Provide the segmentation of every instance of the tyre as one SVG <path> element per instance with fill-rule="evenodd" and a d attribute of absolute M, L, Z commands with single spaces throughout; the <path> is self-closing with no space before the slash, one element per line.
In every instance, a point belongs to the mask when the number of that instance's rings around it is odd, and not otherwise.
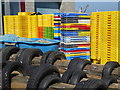
<path fill-rule="evenodd" d="M 78 62 L 77 63 L 74 68 L 77 68 L 75 70 L 79 71 L 83 70 L 86 65 L 91 65 L 91 61 L 87 61 L 89 60 L 79 58 Z"/>
<path fill-rule="evenodd" d="M 40 64 L 46 64 L 46 61 L 49 55 L 53 52 L 55 51 L 49 51 L 45 53 L 44 53 L 40 61 Z"/>
<path fill-rule="evenodd" d="M 74 90 L 83 90 L 81 89 L 86 90 L 90 90 L 88 89 L 93 90 L 107 90 L 107 89 L 104 82 L 102 80 L 94 79 L 90 79 L 86 81 L 83 81 L 79 83 L 75 86 Z"/>
<path fill-rule="evenodd" d="M 66 58 L 66 57 L 64 53 L 62 52 L 54 52 L 50 53 L 50 54 L 47 59 L 46 63 L 49 64 L 53 65 L 57 60 L 67 59 Z"/>
<path fill-rule="evenodd" d="M 110 85 L 113 83 L 117 83 L 117 79 L 113 77 L 106 77 L 102 79 L 105 83 L 107 88 L 108 86 L 109 88 L 109 84 Z"/>
<path fill-rule="evenodd" d="M 75 58 L 71 60 L 70 61 L 70 62 L 68 66 L 68 69 L 73 69 L 78 62 L 79 59 L 80 61 L 80 58 Z"/>
<path fill-rule="evenodd" d="M 12 46 L 13 47 L 8 47 L 2 48 L 2 51 L 1 49 L 0 54 L 3 54 L 1 55 L 2 57 L 2 61 L 3 63 L 9 60 L 9 59 L 12 54 L 16 54 L 20 49 L 18 47 Z"/>
<path fill-rule="evenodd" d="M 28 48 L 24 50 L 21 54 L 19 58 L 19 61 L 22 65 L 22 67 L 24 71 L 24 76 L 29 75 L 30 75 L 31 71 L 29 68 L 30 67 L 32 63 L 32 59 L 35 57 L 37 57 L 44 54 L 42 52 L 40 49 L 36 49 Z"/>
<path fill-rule="evenodd" d="M 73 71 L 72 69 L 69 69 L 65 71 L 62 77 L 62 82 L 65 83 L 69 83 L 69 81 L 72 75 Z"/>
<path fill-rule="evenodd" d="M 102 78 L 110 77 L 113 70 L 118 67 L 120 66 L 118 62 L 110 61 L 111 62 L 107 62 L 104 67 L 102 73 Z"/>
<path fill-rule="evenodd" d="M 48 75 L 53 74 L 55 74 L 59 76 L 60 78 L 60 74 L 57 68 L 54 66 L 48 64 L 44 64 L 42 65 L 41 65 L 33 71 L 28 81 L 27 88 L 27 90 L 32 89 L 36 89 L 34 90 L 38 89 L 39 85 L 39 84 L 42 80 L 44 78 Z"/>
<path fill-rule="evenodd" d="M 45 89 L 49 88 L 49 86 L 56 83 L 60 83 L 61 81 L 60 77 L 56 75 L 49 75 L 44 78 L 43 79 L 40 83 L 39 85 L 39 89 L 42 90 L 47 90 Z"/>
<path fill-rule="evenodd" d="M 72 77 L 70 79 L 70 83 L 69 84 L 75 85 L 80 82 L 81 79 L 86 78 L 87 78 L 87 75 L 82 71 L 75 71 L 74 73 L 73 71 Z"/>
<path fill-rule="evenodd" d="M 2 88 L 5 89 L 10 89 L 11 87 L 11 73 L 14 71 L 18 71 L 22 73 L 21 67 L 19 63 L 17 62 L 11 62 L 7 63 L 7 65 L 3 68 L 2 77 Z"/>
<path fill-rule="evenodd" d="M 17 52 L 16 57 L 16 61 L 19 62 L 21 60 L 19 60 L 23 52 L 26 48 L 22 48 L 24 49 L 21 49 Z"/>
<path fill-rule="evenodd" d="M 11 61 L 8 61 L 4 62 L 0 65 L 2 65 L 2 69 L 9 63 L 11 63 Z"/>

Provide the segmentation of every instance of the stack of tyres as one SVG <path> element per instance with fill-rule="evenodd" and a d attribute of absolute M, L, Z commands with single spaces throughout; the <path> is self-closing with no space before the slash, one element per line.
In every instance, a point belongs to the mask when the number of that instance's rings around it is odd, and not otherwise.
<path fill-rule="evenodd" d="M 67 60 L 70 60 L 76 58 L 76 57 L 85 59 L 90 60 L 90 16 L 86 15 L 88 14 L 84 14 L 68 13 L 64 13 L 62 14 L 61 15 L 61 52 L 62 50 L 65 54 L 67 58 Z"/>
<path fill-rule="evenodd" d="M 54 13 L 54 39 L 56 40 L 60 40 L 60 36 L 61 36 L 60 34 L 60 30 L 61 26 L 60 28 L 61 22 L 61 13 Z"/>

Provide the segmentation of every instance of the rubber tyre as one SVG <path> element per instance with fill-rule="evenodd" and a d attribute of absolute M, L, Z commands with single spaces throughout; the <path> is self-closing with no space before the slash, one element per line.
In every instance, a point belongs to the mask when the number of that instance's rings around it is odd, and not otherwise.
<path fill-rule="evenodd" d="M 21 68 L 20 64 L 17 62 L 11 62 L 7 63 L 7 65 L 3 68 L 2 77 L 2 88 L 5 89 L 10 89 L 11 87 L 11 73 L 14 71 L 18 71 L 22 72 L 20 68 Z"/>
<path fill-rule="evenodd" d="M 3 63 L 9 60 L 9 59 L 12 54 L 16 54 L 20 49 L 18 47 L 12 46 L 13 47 L 10 46 L 8 47 L 2 48 L 2 51 L 1 49 L 0 54 L 3 54 L 1 55 L 2 57 L 2 61 Z"/>
<path fill-rule="evenodd" d="M 73 70 L 71 69 L 67 69 L 69 70 L 66 70 L 62 76 L 62 82 L 65 83 L 69 83 L 69 81 L 72 76 Z"/>
<path fill-rule="evenodd" d="M 58 60 L 66 59 L 66 57 L 64 53 L 62 52 L 54 52 L 50 53 L 50 54 L 47 59 L 46 62 L 47 64 L 51 64 L 52 65 Z"/>
<path fill-rule="evenodd" d="M 24 50 L 28 48 L 24 48 L 22 49 L 21 49 L 17 52 L 16 57 L 16 61 L 19 62 L 21 60 L 19 60 Z"/>
<path fill-rule="evenodd" d="M 30 75 L 32 70 L 29 69 L 30 65 L 31 67 L 32 59 L 37 56 L 43 55 L 42 51 L 40 49 L 36 49 L 28 48 L 24 50 L 21 54 L 19 58 L 19 61 L 22 65 L 22 67 L 24 71 L 24 76 L 29 75 Z"/>
<path fill-rule="evenodd" d="M 90 90 L 88 89 L 93 90 L 107 90 L 107 89 L 105 85 L 104 81 L 96 79 L 90 79 L 86 81 L 83 81 L 79 83 L 75 86 L 74 90 L 83 90 L 81 89 L 86 90 Z"/>
<path fill-rule="evenodd" d="M 71 60 L 70 61 L 70 62 L 68 66 L 68 69 L 73 69 L 78 62 L 79 58 L 75 58 Z"/>
<path fill-rule="evenodd" d="M 2 69 L 9 63 L 11 63 L 11 61 L 8 61 L 4 62 L 0 65 L 2 65 Z"/>
<path fill-rule="evenodd" d="M 70 80 L 70 83 L 69 84 L 75 85 L 80 82 L 81 79 L 86 78 L 87 78 L 87 75 L 82 71 L 75 71 L 75 73 L 74 71 Z"/>
<path fill-rule="evenodd" d="M 75 70 L 80 71 L 82 71 L 86 65 L 91 65 L 92 64 L 91 61 L 87 61 L 89 60 L 79 58 L 78 62 L 75 66 L 75 68 L 74 66 Z"/>
<path fill-rule="evenodd" d="M 60 77 L 56 75 L 49 75 L 47 76 L 40 82 L 39 87 L 40 90 L 46 90 L 46 89 L 50 87 L 48 86 L 55 84 L 56 83 L 60 83 L 61 81 Z"/>
<path fill-rule="evenodd" d="M 113 70 L 118 67 L 120 66 L 118 62 L 110 61 L 111 62 L 107 62 L 104 67 L 102 73 L 102 78 L 110 77 Z"/>
<path fill-rule="evenodd" d="M 53 52 L 55 51 L 49 51 L 45 53 L 44 53 L 40 61 L 40 64 L 46 64 L 46 61 L 49 55 Z"/>
<path fill-rule="evenodd" d="M 106 77 L 102 79 L 105 83 L 107 88 L 108 86 L 109 88 L 109 84 L 110 85 L 113 83 L 117 83 L 117 79 L 113 77 Z"/>
<path fill-rule="evenodd" d="M 58 75 L 60 78 L 60 74 L 57 68 L 54 66 L 48 64 L 44 64 L 42 65 L 41 65 L 33 71 L 28 81 L 27 88 L 25 89 L 29 90 L 32 89 L 36 90 L 39 86 L 39 84 L 43 78 L 45 78 L 47 75 L 54 74 Z"/>

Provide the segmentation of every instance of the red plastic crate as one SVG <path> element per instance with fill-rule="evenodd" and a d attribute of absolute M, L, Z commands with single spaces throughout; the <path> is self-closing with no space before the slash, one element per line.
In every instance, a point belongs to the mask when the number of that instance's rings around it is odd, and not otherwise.
<path fill-rule="evenodd" d="M 54 18 L 60 18 L 60 16 L 54 16 Z"/>
<path fill-rule="evenodd" d="M 38 27 L 38 36 L 39 38 L 43 38 L 43 31 L 44 31 L 43 27 Z"/>
<path fill-rule="evenodd" d="M 61 51 L 66 52 L 70 52 L 68 53 L 73 52 L 86 52 L 91 50 L 76 50 L 66 51 L 61 49 Z"/>

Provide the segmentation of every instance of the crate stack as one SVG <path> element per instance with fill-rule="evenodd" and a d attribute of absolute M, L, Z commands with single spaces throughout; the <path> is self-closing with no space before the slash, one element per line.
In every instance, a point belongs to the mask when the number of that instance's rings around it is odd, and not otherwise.
<path fill-rule="evenodd" d="M 14 29 L 15 33 L 15 35 L 16 35 L 20 37 L 24 36 L 23 35 L 22 28 L 23 23 L 22 25 L 22 16 L 19 16 L 15 15 L 14 18 L 15 31 Z"/>
<path fill-rule="evenodd" d="M 34 12 L 18 12 L 18 15 L 10 15 L 4 16 L 4 34 L 14 34 L 20 37 L 26 37 L 27 39 L 28 35 L 28 16 Z"/>
<path fill-rule="evenodd" d="M 29 15 L 28 18 L 28 38 L 38 38 L 38 16 L 36 15 Z"/>
<path fill-rule="evenodd" d="M 109 61 L 116 61 L 120 63 L 120 54 L 119 56 L 120 48 L 120 25 L 119 27 L 120 23 L 120 11 L 109 11 L 105 12 L 93 12 L 91 15 L 91 59 L 93 59 L 94 63 L 97 63 L 104 64 Z"/>
<path fill-rule="evenodd" d="M 87 16 L 87 14 L 83 14 L 69 13 L 65 13 L 61 15 L 61 36 L 62 34 L 61 39 L 61 51 L 64 52 L 67 58 L 67 60 L 69 60 L 73 59 L 77 57 L 90 60 L 90 16 Z"/>
<path fill-rule="evenodd" d="M 54 39 L 54 14 L 50 14 L 36 15 L 30 15 L 34 13 L 35 12 L 18 12 L 18 15 L 16 15 L 4 16 L 4 33 L 7 34 L 14 34 L 20 37 L 33 38 L 43 38 L 50 39 Z"/>
<path fill-rule="evenodd" d="M 43 21 L 44 33 L 43 31 L 44 38 L 50 39 L 54 39 L 54 14 L 46 14 L 42 15 L 43 17 Z"/>
<path fill-rule="evenodd" d="M 44 38 L 43 34 L 44 30 L 43 25 L 43 16 L 42 15 L 38 15 L 38 38 Z"/>
<path fill-rule="evenodd" d="M 61 26 L 60 28 L 61 22 L 61 14 L 59 13 L 54 13 L 54 39 L 56 40 L 60 40 L 61 33 L 60 35 L 60 30 Z"/>
<path fill-rule="evenodd" d="M 35 12 L 18 12 L 18 15 L 16 17 L 22 16 L 20 17 L 22 17 L 21 20 L 23 20 L 18 23 L 22 23 L 22 28 L 21 26 L 22 30 L 22 37 L 24 37 L 28 38 L 28 31 L 29 33 L 28 28 L 28 22 L 29 24 L 28 20 L 28 16 L 29 16 Z M 20 30 L 19 29 L 19 31 L 20 31 Z M 16 35 L 16 34 L 15 33 L 15 35 Z"/>
<path fill-rule="evenodd" d="M 14 22 L 14 17 L 12 16 L 4 16 L 4 34 L 15 34 L 15 30 L 14 32 L 15 29 Z"/>

